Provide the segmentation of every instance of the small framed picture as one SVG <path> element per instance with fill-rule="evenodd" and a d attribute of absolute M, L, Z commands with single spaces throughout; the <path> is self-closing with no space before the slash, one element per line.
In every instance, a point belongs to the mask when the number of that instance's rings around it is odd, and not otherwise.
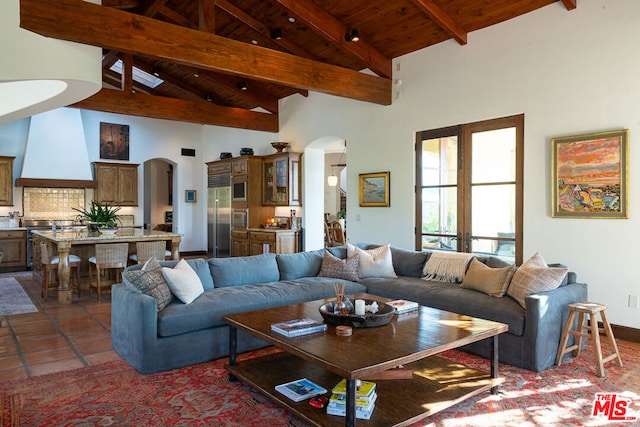
<path fill-rule="evenodd" d="M 379 172 L 375 173 L 359 174 L 359 206 L 364 207 L 390 207 L 390 172 Z"/>
<path fill-rule="evenodd" d="M 196 203 L 197 199 L 197 195 L 196 190 L 185 190 L 185 201 L 188 203 Z"/>

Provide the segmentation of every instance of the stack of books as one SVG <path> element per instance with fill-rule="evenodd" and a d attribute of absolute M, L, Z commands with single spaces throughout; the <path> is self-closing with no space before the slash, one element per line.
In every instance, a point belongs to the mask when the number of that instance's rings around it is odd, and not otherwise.
<path fill-rule="evenodd" d="M 303 318 L 301 319 L 296 319 L 284 322 L 275 323 L 271 325 L 271 330 L 288 337 L 294 337 L 319 332 L 328 330 L 326 324 L 316 320 L 308 318 Z"/>
<path fill-rule="evenodd" d="M 395 300 L 386 303 L 395 308 L 396 314 L 401 314 L 409 312 L 418 309 L 418 305 L 416 302 L 404 300 Z"/>
<path fill-rule="evenodd" d="M 274 388 L 278 391 L 291 399 L 296 403 L 309 398 L 327 393 L 327 390 L 311 381 L 306 378 L 301 379 L 278 385 Z"/>
<path fill-rule="evenodd" d="M 377 396 L 376 389 L 376 383 L 369 381 L 361 381 L 360 388 L 356 390 L 356 418 L 369 420 L 374 409 Z M 332 394 L 327 407 L 327 414 L 331 415 L 346 416 L 346 380 L 342 379 L 332 390 Z"/>

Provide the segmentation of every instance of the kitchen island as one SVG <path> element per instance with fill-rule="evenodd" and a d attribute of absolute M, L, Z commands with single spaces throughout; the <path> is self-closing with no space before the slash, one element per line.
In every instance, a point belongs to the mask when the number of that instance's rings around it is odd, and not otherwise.
<path fill-rule="evenodd" d="M 58 268 L 59 283 L 58 294 L 58 303 L 63 304 L 70 304 L 72 300 L 72 290 L 69 286 L 70 271 L 69 262 L 69 254 L 72 246 L 92 247 L 96 244 L 105 243 L 117 243 L 126 242 L 132 244 L 134 251 L 136 242 L 161 240 L 171 242 L 171 253 L 174 260 L 179 260 L 179 246 L 182 234 L 170 232 L 132 228 L 119 228 L 115 234 L 102 234 L 98 232 L 89 232 L 84 226 L 61 231 L 43 230 L 33 230 L 34 245 L 39 241 L 44 241 L 57 250 L 60 261 Z M 82 259 L 83 263 L 87 263 L 86 259 Z"/>

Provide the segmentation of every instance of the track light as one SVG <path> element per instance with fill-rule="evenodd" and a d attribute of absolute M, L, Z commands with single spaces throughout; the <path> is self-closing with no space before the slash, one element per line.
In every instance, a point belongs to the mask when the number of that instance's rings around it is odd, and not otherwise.
<path fill-rule="evenodd" d="M 351 42 L 351 41 L 356 42 L 360 40 L 358 30 L 354 28 L 355 29 L 352 29 L 351 33 L 347 33 L 345 36 L 346 41 Z"/>
<path fill-rule="evenodd" d="M 270 36 L 273 40 L 281 40 L 282 38 L 282 30 L 278 28 L 271 31 Z"/>
<path fill-rule="evenodd" d="M 152 70 L 152 74 L 156 77 L 160 77 L 160 70 L 159 68 L 155 68 Z"/>
<path fill-rule="evenodd" d="M 242 81 L 237 84 L 237 88 L 240 90 L 245 91 L 247 90 L 247 86 L 246 82 Z"/>
<path fill-rule="evenodd" d="M 204 98 L 205 98 L 206 101 L 211 102 L 213 101 L 213 99 L 210 93 L 206 93 Z"/>

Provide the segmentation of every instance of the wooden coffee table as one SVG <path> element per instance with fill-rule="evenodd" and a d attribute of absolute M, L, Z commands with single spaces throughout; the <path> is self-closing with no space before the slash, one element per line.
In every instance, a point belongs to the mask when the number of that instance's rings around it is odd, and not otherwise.
<path fill-rule="evenodd" d="M 228 315 L 223 318 L 230 326 L 230 361 L 227 368 L 232 378 L 236 377 L 251 385 L 302 418 L 317 426 L 355 426 L 355 381 L 401 365 L 410 367 L 413 371 L 413 379 L 376 380 L 378 397 L 370 420 L 357 420 L 358 424 L 373 426 L 406 426 L 489 389 L 495 394 L 502 379 L 498 377 L 498 335 L 509 330 L 506 324 L 466 316 L 422 306 L 412 313 L 395 316 L 388 325 L 372 328 L 354 328 L 352 336 L 344 337 L 335 335 L 335 327 L 330 325 L 327 331 L 289 339 L 270 330 L 272 323 L 306 317 L 323 320 L 317 308 L 329 300 L 319 300 L 305 303 L 257 311 Z M 343 377 L 347 379 L 347 417 L 327 415 L 326 410 L 312 407 L 307 400 L 296 403 L 275 390 L 276 385 L 305 377 L 330 391 Z M 459 347 L 488 338 L 492 349 L 491 373 L 454 363 L 438 356 L 443 351 Z M 239 329 L 283 349 L 283 352 L 251 359 L 237 363 L 237 329 Z M 372 299 L 385 302 L 386 298 L 365 294 L 357 294 L 354 298 Z"/>

